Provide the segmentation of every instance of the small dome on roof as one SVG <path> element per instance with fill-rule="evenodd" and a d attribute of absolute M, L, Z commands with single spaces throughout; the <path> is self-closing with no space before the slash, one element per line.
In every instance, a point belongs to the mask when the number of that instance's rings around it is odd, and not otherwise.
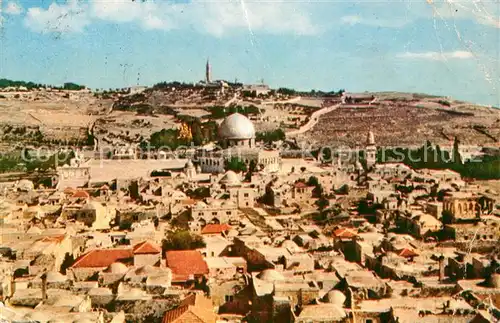
<path fill-rule="evenodd" d="M 107 273 L 119 274 L 123 274 L 127 272 L 128 271 L 128 267 L 124 264 L 119 262 L 115 262 L 111 264 L 106 270 Z"/>
<path fill-rule="evenodd" d="M 71 323 L 94 323 L 96 322 L 87 318 L 81 318 L 76 320 L 75 320 Z"/>
<path fill-rule="evenodd" d="M 337 290 L 331 290 L 325 295 L 324 300 L 328 303 L 337 305 L 342 307 L 346 299 L 346 296 L 341 292 Z"/>
<path fill-rule="evenodd" d="M 65 282 L 67 279 L 67 277 L 59 272 L 51 271 L 46 273 L 46 281 L 49 283 Z"/>
<path fill-rule="evenodd" d="M 231 229 L 227 234 L 228 237 L 235 237 L 239 235 L 239 231 L 235 229 Z"/>
<path fill-rule="evenodd" d="M 30 191 L 34 189 L 34 185 L 32 181 L 26 179 L 22 179 L 24 180 L 21 180 L 17 183 L 16 188 L 19 190 L 26 191 Z"/>
<path fill-rule="evenodd" d="M 29 234 L 41 234 L 43 231 L 39 228 L 35 226 L 33 226 L 29 228 L 26 233 Z"/>
<path fill-rule="evenodd" d="M 102 296 L 106 296 L 113 295 L 112 291 L 108 288 L 98 287 L 97 288 L 93 288 L 89 290 L 88 295 L 93 295 L 98 296 L 96 295 Z"/>
<path fill-rule="evenodd" d="M 143 276 L 144 275 L 150 275 L 155 273 L 159 270 L 158 269 L 150 265 L 145 265 L 135 270 L 135 274 Z"/>
<path fill-rule="evenodd" d="M 56 307 L 75 307 L 75 305 L 80 304 L 83 300 L 82 296 L 75 295 L 71 295 L 63 294 L 64 295 L 59 295 L 52 299 L 48 303 L 48 305 Z"/>
<path fill-rule="evenodd" d="M 224 119 L 224 120 L 219 127 L 219 136 L 223 139 L 250 139 L 255 138 L 255 129 L 252 121 L 245 116 L 241 114 L 237 113 L 233 113 Z"/>
<path fill-rule="evenodd" d="M 241 182 L 237 174 L 233 171 L 230 170 L 226 172 L 219 182 L 219 183 L 227 185 L 240 185 L 241 183 Z"/>
<path fill-rule="evenodd" d="M 265 269 L 265 270 L 258 274 L 257 277 L 258 278 L 262 280 L 270 282 L 277 281 L 281 281 L 285 280 L 284 276 L 280 273 L 277 271 L 273 269 Z"/>
<path fill-rule="evenodd" d="M 52 319 L 46 323 L 65 323 L 65 321 L 61 319 L 55 318 Z"/>
<path fill-rule="evenodd" d="M 291 250 L 295 250 L 299 249 L 297 244 L 291 240 L 286 240 L 282 243 L 281 247 L 284 248 L 286 248 Z"/>
<path fill-rule="evenodd" d="M 203 209 L 207 207 L 207 204 L 202 201 L 199 201 L 193 206 L 197 209 Z"/>
<path fill-rule="evenodd" d="M 39 311 L 36 311 L 29 313 L 24 316 L 23 319 L 30 321 L 32 321 L 47 322 L 50 318 L 47 314 Z"/>

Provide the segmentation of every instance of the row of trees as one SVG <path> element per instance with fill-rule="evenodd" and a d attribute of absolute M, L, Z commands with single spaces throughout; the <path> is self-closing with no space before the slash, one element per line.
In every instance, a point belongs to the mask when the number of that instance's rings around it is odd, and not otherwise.
<path fill-rule="evenodd" d="M 328 91 L 328 92 L 312 90 L 310 91 L 296 91 L 295 89 L 287 88 L 278 88 L 277 93 L 285 95 L 293 96 L 298 95 L 306 96 L 321 97 L 340 97 L 345 91 L 344 89 L 340 89 L 337 91 Z"/>
<path fill-rule="evenodd" d="M 194 234 L 187 230 L 177 230 L 175 231 L 168 231 L 166 238 L 162 242 L 162 247 L 163 251 L 174 250 L 189 250 L 201 248 L 204 248 L 206 245 L 202 237 L 198 235 Z"/>
<path fill-rule="evenodd" d="M 251 106 L 232 106 L 228 107 L 220 106 L 213 106 L 208 108 L 208 109 L 211 114 L 210 118 L 215 119 L 219 119 L 224 118 L 229 115 L 235 113 L 239 113 L 247 116 L 250 115 L 256 115 L 260 113 L 260 111 L 258 107 L 254 105 L 249 105 Z"/>
<path fill-rule="evenodd" d="M 74 157 L 74 151 L 64 152 L 60 152 L 44 158 L 30 155 L 29 151 L 25 150 L 18 150 L 7 154 L 3 154 L 0 159 L 0 173 L 19 171 L 26 171 L 31 172 L 37 170 L 43 172 L 56 169 L 56 167 L 61 166 L 65 163 L 68 163 L 70 159 Z"/>
<path fill-rule="evenodd" d="M 63 86 L 56 86 L 38 83 L 33 82 L 29 81 L 28 82 L 24 81 L 16 81 L 3 78 L 4 79 L 0 79 L 0 88 L 15 87 L 24 87 L 29 90 L 43 88 L 48 88 L 64 90 L 81 90 L 86 88 L 85 86 L 70 82 L 63 83 Z"/>
<path fill-rule="evenodd" d="M 189 146 L 192 142 L 195 146 L 199 146 L 211 141 L 215 141 L 217 138 L 217 125 L 215 121 L 201 122 L 199 118 L 185 117 L 184 116 L 179 119 L 185 122 L 191 130 L 192 138 L 184 138 L 180 136 L 180 131 L 177 129 L 163 129 L 150 135 L 148 142 L 141 143 L 141 146 L 145 146 L 149 143 L 151 147 L 156 148 L 165 147 L 169 147 L 172 149 L 176 149 L 181 146 Z"/>
<path fill-rule="evenodd" d="M 427 168 L 434 169 L 449 169 L 460 173 L 463 177 L 479 179 L 500 179 L 500 155 L 486 155 L 480 159 L 474 159 L 463 162 L 459 150 L 459 140 L 455 139 L 453 150 L 450 152 L 442 150 L 439 145 L 433 146 L 431 142 L 427 141 L 426 144 L 418 149 L 398 148 L 387 150 L 379 151 L 377 158 L 378 162 L 385 162 L 396 161 L 401 162 L 415 169 Z"/>

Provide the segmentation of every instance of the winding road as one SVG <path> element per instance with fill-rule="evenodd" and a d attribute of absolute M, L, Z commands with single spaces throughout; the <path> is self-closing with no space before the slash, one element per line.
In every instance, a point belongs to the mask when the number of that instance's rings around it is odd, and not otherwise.
<path fill-rule="evenodd" d="M 304 125 L 299 128 L 300 129 L 290 131 L 285 133 L 286 137 L 288 138 L 297 136 L 306 132 L 310 130 L 316 125 L 319 120 L 319 117 L 324 114 L 331 112 L 337 109 L 341 104 L 337 104 L 331 106 L 322 108 L 312 113 L 308 122 Z"/>

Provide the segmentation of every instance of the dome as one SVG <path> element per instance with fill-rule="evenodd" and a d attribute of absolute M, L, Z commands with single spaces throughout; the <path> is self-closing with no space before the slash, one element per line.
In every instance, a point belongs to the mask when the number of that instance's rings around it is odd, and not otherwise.
<path fill-rule="evenodd" d="M 99 296 L 108 296 L 113 295 L 112 291 L 109 288 L 97 287 L 89 290 L 88 294 L 90 295 Z"/>
<path fill-rule="evenodd" d="M 341 292 L 337 290 L 330 290 L 325 296 L 325 301 L 328 303 L 337 305 L 342 307 L 346 299 L 346 296 Z"/>
<path fill-rule="evenodd" d="M 29 180 L 23 179 L 24 180 L 20 180 L 17 184 L 17 189 L 23 191 L 30 191 L 34 190 L 34 186 L 33 182 Z"/>
<path fill-rule="evenodd" d="M 64 295 L 59 295 L 47 302 L 48 305 L 56 307 L 70 307 L 72 308 L 78 306 L 78 304 L 82 303 L 83 299 L 82 297 L 77 295 L 73 295 L 63 294 Z"/>
<path fill-rule="evenodd" d="M 281 245 L 282 248 L 286 248 L 293 251 L 298 250 L 299 248 L 297 244 L 291 240 L 285 240 Z"/>
<path fill-rule="evenodd" d="M 234 229 L 231 229 L 227 234 L 228 237 L 235 237 L 239 235 L 239 234 L 238 230 Z"/>
<path fill-rule="evenodd" d="M 92 320 L 87 318 L 81 318 L 76 320 L 75 320 L 71 323 L 93 323 L 96 322 Z"/>
<path fill-rule="evenodd" d="M 225 174 L 221 179 L 219 182 L 219 183 L 227 185 L 240 185 L 241 183 L 241 182 L 237 174 L 233 171 L 230 170 L 225 173 Z"/>
<path fill-rule="evenodd" d="M 191 160 L 190 158 L 186 163 L 185 166 L 185 168 L 194 168 L 194 165 L 192 161 Z"/>
<path fill-rule="evenodd" d="M 67 280 L 66 276 L 58 272 L 50 271 L 52 272 L 47 272 L 46 277 L 47 282 L 50 283 L 64 282 Z"/>
<path fill-rule="evenodd" d="M 144 265 L 135 270 L 135 275 L 142 276 L 146 276 L 150 275 L 155 274 L 160 271 L 160 268 L 158 267 L 154 267 L 150 265 Z"/>
<path fill-rule="evenodd" d="M 43 313 L 39 311 L 35 311 L 27 314 L 22 318 L 29 321 L 33 321 L 46 322 L 51 319 L 46 313 Z"/>
<path fill-rule="evenodd" d="M 219 136 L 223 139 L 250 139 L 255 138 L 255 129 L 253 124 L 247 117 L 243 115 L 238 113 L 234 113 L 224 119 L 224 121 L 220 124 L 219 129 Z"/>
<path fill-rule="evenodd" d="M 258 278 L 262 280 L 270 282 L 277 281 L 282 281 L 285 279 L 283 275 L 277 271 L 273 269 L 266 269 L 257 275 L 257 279 Z"/>
<path fill-rule="evenodd" d="M 128 270 L 127 266 L 122 263 L 118 262 L 114 262 L 107 268 L 106 272 L 116 274 L 123 274 L 127 272 Z"/>

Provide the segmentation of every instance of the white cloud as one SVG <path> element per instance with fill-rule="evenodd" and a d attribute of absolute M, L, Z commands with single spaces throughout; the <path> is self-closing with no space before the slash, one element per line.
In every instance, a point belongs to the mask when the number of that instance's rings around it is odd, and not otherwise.
<path fill-rule="evenodd" d="M 423 60 L 427 60 L 442 61 L 452 59 L 468 59 L 473 58 L 473 53 L 466 51 L 458 51 L 444 52 L 431 51 L 427 52 L 407 52 L 396 55 L 400 58 L 412 59 Z"/>
<path fill-rule="evenodd" d="M 340 23 L 348 25 L 355 25 L 359 24 L 364 25 L 377 27 L 394 28 L 400 28 L 406 25 L 412 21 L 393 17 L 389 19 L 381 18 L 366 18 L 359 15 L 348 15 L 340 17 Z"/>
<path fill-rule="evenodd" d="M 21 14 L 23 10 L 21 6 L 18 4 L 14 2 L 8 2 L 3 12 L 10 15 L 17 15 Z"/>
<path fill-rule="evenodd" d="M 35 7 L 27 10 L 26 24 L 34 30 L 42 32 L 55 31 L 77 32 L 84 30 L 85 26 L 97 20 L 112 23 L 124 23 L 135 24 L 145 29 L 172 30 L 186 28 L 191 28 L 203 33 L 219 36 L 237 31 L 276 34 L 297 34 L 306 35 L 317 34 L 332 26 L 332 20 L 335 24 L 356 25 L 364 25 L 372 27 L 401 28 L 420 19 L 443 19 L 450 22 L 454 19 L 471 19 L 486 25 L 500 27 L 498 8 L 484 1 L 432 0 L 419 2 L 405 1 L 393 4 L 389 11 L 386 3 L 381 3 L 370 0 L 362 0 L 355 7 L 358 11 L 348 15 L 345 6 L 340 2 L 325 3 L 281 0 L 265 1 L 255 0 L 251 1 L 245 0 L 192 0 L 185 2 L 158 0 L 68 0 L 67 4 L 58 4 L 54 2 L 47 9 Z M 60 19 L 61 14 L 69 19 Z"/>
<path fill-rule="evenodd" d="M 341 17 L 341 21 L 343 24 L 347 24 L 352 25 L 360 23 L 362 20 L 362 18 L 358 15 L 347 15 L 349 16 L 345 16 Z"/>
<path fill-rule="evenodd" d="M 62 5 L 52 3 L 48 9 L 36 8 L 29 8 L 26 18 L 26 24 L 33 30 L 41 32 L 57 31 L 62 32 L 79 32 L 93 20 L 100 20 L 113 23 L 134 23 L 145 29 L 158 29 L 167 30 L 184 28 L 188 26 L 202 32 L 218 36 L 237 30 L 259 31 L 270 33 L 314 34 L 319 30 L 311 21 L 308 11 L 302 8 L 303 4 L 286 2 L 282 0 L 275 2 L 254 2 L 248 3 L 241 1 L 216 1 L 194 0 L 188 3 L 180 3 L 153 1 L 91 0 L 85 4 L 80 4 L 75 0 L 71 0 L 68 4 Z"/>
<path fill-rule="evenodd" d="M 214 1 L 203 3 L 200 1 L 190 4 L 195 7 L 197 11 L 195 16 L 191 17 L 191 23 L 195 25 L 199 22 L 196 28 L 203 29 L 210 34 L 219 35 L 237 29 L 245 29 L 249 31 L 261 31 L 274 34 L 289 33 L 305 35 L 315 34 L 320 31 L 312 22 L 308 14 L 308 10 L 299 3 L 289 2 L 233 2 L 224 2 Z"/>
<path fill-rule="evenodd" d="M 44 33 L 49 33 L 54 32 L 59 33 L 82 32 L 87 25 L 90 24 L 86 5 L 80 3 L 76 0 L 71 0 L 64 4 L 53 3 L 46 9 L 37 7 L 29 8 L 25 18 L 25 23 L 27 27 L 34 31 Z"/>
<path fill-rule="evenodd" d="M 494 1 L 481 1 L 477 0 L 467 1 L 445 0 L 427 0 L 428 4 L 431 6 L 434 15 L 438 18 L 446 20 L 452 19 L 472 19 L 482 24 L 498 28 L 500 28 L 500 8 L 498 0 Z"/>

